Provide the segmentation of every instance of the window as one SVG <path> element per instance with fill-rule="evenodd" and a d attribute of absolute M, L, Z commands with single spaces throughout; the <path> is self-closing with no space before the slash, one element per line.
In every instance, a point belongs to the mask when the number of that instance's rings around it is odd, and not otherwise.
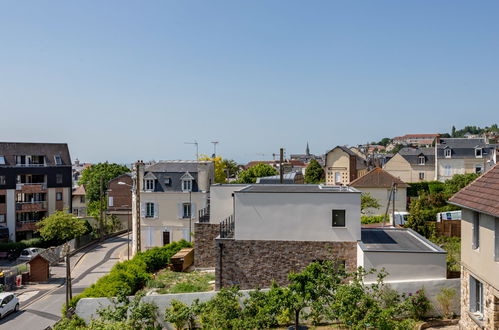
<path fill-rule="evenodd" d="M 480 224 L 480 217 L 478 212 L 473 212 L 472 234 L 473 235 L 472 240 L 472 248 L 474 249 L 478 249 L 480 245 L 480 234 L 479 236 L 480 230 L 479 232 Z"/>
<path fill-rule="evenodd" d="M 495 248 L 494 257 L 496 262 L 499 262 L 499 218 L 495 218 L 495 242 L 494 244 Z"/>
<path fill-rule="evenodd" d="M 169 178 L 165 178 L 164 183 L 166 186 L 170 186 L 171 184 L 171 179 Z"/>
<path fill-rule="evenodd" d="M 425 165 L 425 156 L 422 155 L 418 157 L 419 165 Z"/>
<path fill-rule="evenodd" d="M 419 172 L 419 180 L 424 180 L 425 178 L 425 173 L 423 172 Z"/>
<path fill-rule="evenodd" d="M 5 223 L 6 219 L 5 221 L 5 214 L 0 214 L 0 223 Z"/>
<path fill-rule="evenodd" d="M 0 195 L 0 204 L 2 204 L 6 203 L 6 195 Z"/>
<path fill-rule="evenodd" d="M 108 199 L 108 206 L 113 207 L 114 205 L 114 200 L 112 196 L 109 196 Z"/>
<path fill-rule="evenodd" d="M 183 180 L 182 183 L 182 191 L 192 191 L 192 180 Z"/>
<path fill-rule="evenodd" d="M 61 174 L 56 174 L 56 183 L 58 184 L 62 184 L 63 182 L 63 175 Z"/>
<path fill-rule="evenodd" d="M 170 243 L 170 232 L 168 231 L 164 231 L 163 234 L 163 245 L 171 244 Z"/>
<path fill-rule="evenodd" d="M 55 164 L 58 165 L 62 165 L 63 163 L 62 164 L 62 159 L 60 155 L 56 155 L 54 156 Z"/>
<path fill-rule="evenodd" d="M 153 218 L 154 216 L 155 211 L 155 207 L 154 203 L 150 202 L 149 202 L 147 203 L 146 204 L 146 218 Z"/>
<path fill-rule="evenodd" d="M 470 312 L 475 313 L 479 316 L 480 320 L 482 318 L 483 314 L 483 284 L 475 278 L 474 277 L 470 275 L 470 282 L 469 280 L 470 288 Z"/>
<path fill-rule="evenodd" d="M 56 192 L 56 200 L 58 201 L 62 201 L 62 192 Z"/>
<path fill-rule="evenodd" d="M 183 218 L 191 218 L 191 204 L 189 203 L 184 203 L 183 206 Z"/>
<path fill-rule="evenodd" d="M 450 158 L 451 156 L 451 149 L 447 148 L 449 149 L 445 149 L 444 152 L 446 158 Z"/>
<path fill-rule="evenodd" d="M 345 210 L 332 210 L 332 226 L 335 227 L 345 227 Z"/>
<path fill-rule="evenodd" d="M 476 148 L 475 151 L 475 157 L 477 158 L 481 158 L 482 156 L 482 148 Z"/>
<path fill-rule="evenodd" d="M 342 177 L 341 172 L 335 172 L 335 182 L 333 183 L 337 184 L 341 183 L 341 179 Z"/>
<path fill-rule="evenodd" d="M 144 190 L 147 191 L 154 191 L 154 179 L 145 179 L 144 182 Z"/>
<path fill-rule="evenodd" d="M 475 172 L 476 174 L 480 174 L 482 173 L 482 169 L 483 169 L 482 165 L 475 165 Z"/>
<path fill-rule="evenodd" d="M 5 160 L 4 156 L 1 156 L 0 154 L 0 165 L 5 165 Z"/>
<path fill-rule="evenodd" d="M 0 185 L 4 185 L 6 184 L 6 180 L 4 175 L 0 175 Z"/>
<path fill-rule="evenodd" d="M 80 203 L 85 203 L 85 196 L 80 196 Z"/>
<path fill-rule="evenodd" d="M 451 176 L 452 170 L 452 169 L 451 165 L 445 165 L 444 168 L 444 175 L 447 176 Z"/>

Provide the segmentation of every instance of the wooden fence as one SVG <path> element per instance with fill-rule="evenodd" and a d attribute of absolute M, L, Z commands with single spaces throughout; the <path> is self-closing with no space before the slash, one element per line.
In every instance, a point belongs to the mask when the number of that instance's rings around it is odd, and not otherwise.
<path fill-rule="evenodd" d="M 437 231 L 441 236 L 452 237 L 460 237 L 461 235 L 461 220 L 443 220 L 439 222 L 435 222 Z"/>

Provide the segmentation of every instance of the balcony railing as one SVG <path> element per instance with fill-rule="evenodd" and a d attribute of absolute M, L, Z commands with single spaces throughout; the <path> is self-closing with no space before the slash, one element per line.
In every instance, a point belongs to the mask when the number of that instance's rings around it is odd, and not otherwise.
<path fill-rule="evenodd" d="M 25 210 L 31 211 L 35 209 L 47 209 L 47 201 L 32 201 L 28 202 L 16 202 L 16 210 L 22 210 L 27 209 Z"/>
<path fill-rule="evenodd" d="M 198 218 L 200 223 L 209 223 L 210 219 L 210 207 L 208 204 L 208 206 L 198 211 L 199 218 L 198 216 Z"/>
<path fill-rule="evenodd" d="M 24 188 L 22 187 L 34 186 L 38 185 L 41 186 L 41 190 L 47 190 L 47 183 L 17 183 L 16 186 L 16 190 L 21 190 Z"/>
<path fill-rule="evenodd" d="M 23 163 L 16 163 L 16 166 L 19 167 L 45 167 L 46 165 L 45 163 L 41 164 L 33 164 L 27 163 L 29 164 Z"/>
<path fill-rule="evenodd" d="M 220 223 L 220 238 L 233 238 L 234 236 L 234 230 L 235 226 L 234 221 L 234 217 L 235 216 L 231 215 L 221 222 Z"/>

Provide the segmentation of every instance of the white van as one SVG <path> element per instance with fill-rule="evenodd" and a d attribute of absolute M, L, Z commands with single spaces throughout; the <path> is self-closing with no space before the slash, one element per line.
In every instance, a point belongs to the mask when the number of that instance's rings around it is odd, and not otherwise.
<path fill-rule="evenodd" d="M 402 226 L 407 222 L 409 214 L 409 212 L 396 212 L 394 213 L 395 217 L 395 221 L 394 221 L 392 213 L 390 213 L 390 222 L 392 226 Z"/>

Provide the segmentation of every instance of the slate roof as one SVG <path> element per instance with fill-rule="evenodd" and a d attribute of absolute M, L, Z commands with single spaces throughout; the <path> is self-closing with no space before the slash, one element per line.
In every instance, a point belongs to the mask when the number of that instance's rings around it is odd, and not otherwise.
<path fill-rule="evenodd" d="M 145 169 L 146 172 L 175 172 L 179 173 L 192 172 L 198 172 L 198 163 L 210 163 L 210 161 L 198 161 L 200 162 L 194 161 L 162 161 L 146 166 Z"/>
<path fill-rule="evenodd" d="M 451 197 L 448 202 L 451 204 L 461 207 L 466 208 L 497 217 L 499 217 L 499 164 L 496 164 L 494 167 L 482 175 L 470 184 Z"/>
<path fill-rule="evenodd" d="M 442 139 L 438 145 L 437 150 L 439 158 L 445 158 L 445 149 L 451 148 L 451 158 L 467 158 L 475 158 L 475 148 L 482 148 L 482 157 L 488 156 L 494 147 L 485 143 L 484 139 L 453 138 L 448 138 L 446 139 Z"/>
<path fill-rule="evenodd" d="M 425 158 L 425 164 L 428 165 L 434 165 L 435 158 L 434 155 L 434 148 L 402 148 L 399 152 L 400 155 L 411 164 L 414 165 L 418 165 L 419 163 L 419 157 L 421 154 L 426 157 Z"/>
<path fill-rule="evenodd" d="M 236 193 L 336 193 L 340 192 L 345 193 L 361 193 L 356 189 L 351 187 L 339 186 L 326 186 L 314 184 L 254 184 L 235 192 Z"/>
<path fill-rule="evenodd" d="M 270 176 L 257 178 L 256 184 L 280 184 L 280 175 L 273 175 L 275 176 Z M 283 173 L 283 183 L 286 184 L 294 184 L 297 174 L 302 176 L 302 174 L 297 172 L 291 172 L 287 173 Z"/>
<path fill-rule="evenodd" d="M 0 142 L 0 156 L 5 157 L 5 165 L 0 165 L 1 166 L 16 166 L 15 155 L 32 155 L 45 156 L 45 164 L 48 166 L 61 166 L 61 165 L 56 165 L 54 157 L 56 155 L 60 155 L 62 160 L 62 167 L 63 166 L 71 166 L 71 159 L 67 143 L 34 143 L 12 142 Z"/>
<path fill-rule="evenodd" d="M 367 188 L 391 188 L 393 183 L 397 183 L 397 187 L 406 188 L 410 186 L 398 178 L 393 176 L 380 168 L 375 168 L 363 176 L 358 178 L 350 183 L 350 187 L 351 186 L 358 188 L 362 187 Z"/>

